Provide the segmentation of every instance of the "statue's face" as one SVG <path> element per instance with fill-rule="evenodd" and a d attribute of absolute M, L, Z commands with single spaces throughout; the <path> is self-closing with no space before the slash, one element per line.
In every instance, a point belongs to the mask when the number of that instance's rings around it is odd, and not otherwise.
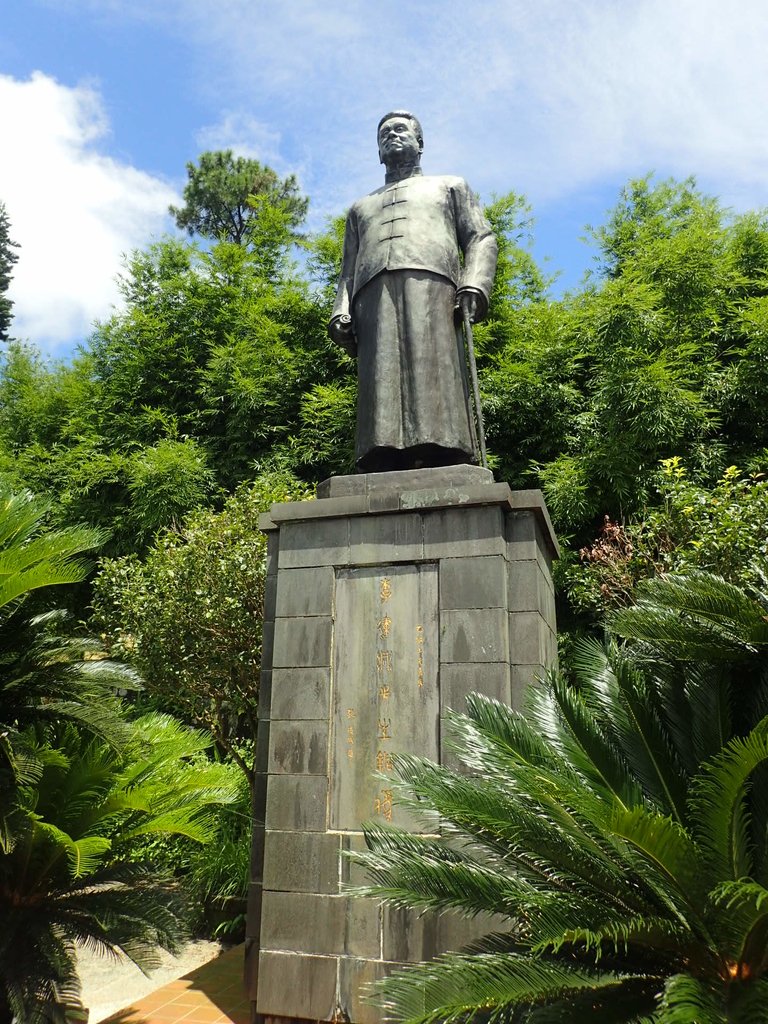
<path fill-rule="evenodd" d="M 383 123 L 380 128 L 378 134 L 379 154 L 381 162 L 386 165 L 412 163 L 417 161 L 422 151 L 422 147 L 416 134 L 413 124 L 409 119 L 401 117 L 392 117 Z"/>

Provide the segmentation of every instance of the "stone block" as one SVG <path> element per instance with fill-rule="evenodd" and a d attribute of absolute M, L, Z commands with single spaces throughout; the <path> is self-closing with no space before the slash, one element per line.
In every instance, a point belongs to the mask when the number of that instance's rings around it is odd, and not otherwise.
<path fill-rule="evenodd" d="M 440 609 L 497 608 L 506 607 L 507 585 L 507 562 L 500 554 L 490 556 L 442 558 L 439 565 L 440 587 Z"/>
<path fill-rule="evenodd" d="M 342 851 L 340 859 L 340 878 L 342 886 L 360 886 L 370 883 L 366 870 L 352 861 L 344 854 L 348 851 L 361 852 L 367 849 L 364 837 L 361 832 L 344 832 L 342 836 Z"/>
<path fill-rule="evenodd" d="M 499 662 L 507 659 L 508 651 L 507 613 L 500 608 L 489 609 L 445 610 L 441 616 L 441 664 L 492 662 Z"/>
<path fill-rule="evenodd" d="M 261 949 L 322 954 L 337 954 L 343 952 L 344 943 L 345 919 L 349 898 L 336 895 L 300 893 L 283 891 L 277 892 L 265 889 L 263 893 L 261 941 Z"/>
<path fill-rule="evenodd" d="M 259 676 L 258 703 L 258 711 L 259 717 L 266 719 L 270 718 L 271 699 L 272 691 L 272 673 L 271 669 L 261 669 Z"/>
<path fill-rule="evenodd" d="M 317 484 L 317 498 L 334 498 L 355 495 L 372 495 L 427 489 L 458 488 L 494 484 L 492 471 L 477 466 L 467 464 L 442 467 L 430 467 L 419 469 L 332 477 Z"/>
<path fill-rule="evenodd" d="M 267 576 L 275 576 L 278 570 L 279 548 L 279 532 L 275 529 L 270 529 L 267 534 L 266 567 L 266 572 Z"/>
<path fill-rule="evenodd" d="M 536 665 L 513 665 L 511 669 L 511 692 L 510 703 L 513 708 L 520 711 L 524 710 L 524 705 L 528 690 L 531 686 L 536 685 L 538 679 L 541 675 L 541 668 Z"/>
<path fill-rule="evenodd" d="M 510 665 L 505 661 L 501 662 L 445 664 L 441 669 L 441 711 L 450 708 L 463 714 L 466 709 L 466 698 L 469 693 L 478 692 L 506 703 L 510 700 Z"/>
<path fill-rule="evenodd" d="M 378 957 L 380 953 L 380 906 L 377 901 L 338 895 L 271 891 L 264 889 L 261 940 L 262 949 L 322 954 Z"/>
<path fill-rule="evenodd" d="M 273 670 L 272 683 L 271 715 L 274 719 L 301 720 L 318 719 L 327 720 L 330 706 L 330 668 L 283 668 Z"/>
<path fill-rule="evenodd" d="M 533 560 L 514 560 L 507 563 L 508 577 L 508 611 L 513 612 L 527 611 L 536 612 L 540 611 L 543 597 L 544 580 L 537 561 Z"/>
<path fill-rule="evenodd" d="M 450 558 L 458 555 L 475 556 L 504 554 L 506 548 L 502 522 L 502 510 L 498 507 L 478 507 L 474 506 L 424 512 L 424 558 Z"/>
<path fill-rule="evenodd" d="M 417 561 L 423 558 L 422 520 L 418 514 L 402 513 L 386 515 L 371 515 L 350 520 L 350 562 L 356 566 L 404 561 Z"/>
<path fill-rule="evenodd" d="M 279 565 L 280 570 L 285 569 L 327 565 L 346 565 L 349 560 L 349 518 L 320 520 L 308 522 L 287 522 L 282 525 L 280 531 L 280 542 Z"/>
<path fill-rule="evenodd" d="M 337 958 L 330 956 L 311 956 L 288 953 L 262 951 L 259 960 L 259 974 L 257 1012 L 262 1015 L 302 1018 L 315 1021 L 330 1020 L 334 1014 L 338 963 Z"/>
<path fill-rule="evenodd" d="M 330 616 L 332 611 L 334 575 L 332 566 L 317 566 L 298 569 L 286 569 L 279 574 L 279 585 L 276 595 L 276 617 Z"/>
<path fill-rule="evenodd" d="M 332 621 L 330 617 L 303 617 L 301 618 L 277 618 L 275 624 L 275 638 L 272 668 L 329 667 L 331 658 L 331 633 Z"/>
<path fill-rule="evenodd" d="M 275 625 L 273 620 L 265 620 L 263 624 L 262 637 L 261 666 L 262 670 L 272 668 L 274 645 L 274 641 Z"/>
<path fill-rule="evenodd" d="M 270 890 L 302 893 L 306 892 L 338 894 L 341 869 L 340 854 L 343 837 L 338 833 L 275 832 L 270 830 L 266 833 L 264 855 L 264 887 Z"/>
<path fill-rule="evenodd" d="M 273 620 L 275 615 L 277 588 L 277 574 L 267 575 L 265 579 L 264 591 L 263 620 Z"/>
<path fill-rule="evenodd" d="M 462 950 L 466 945 L 494 932 L 510 932 L 512 925 L 509 918 L 498 915 L 481 914 L 471 919 L 465 918 L 454 912 L 446 911 L 439 916 L 438 926 L 437 949 L 438 953 Z"/>
<path fill-rule="evenodd" d="M 413 911 L 386 906 L 383 910 L 382 933 L 382 956 L 384 960 L 414 963 L 431 959 L 439 953 L 439 915 L 428 911 L 420 915 Z"/>
<path fill-rule="evenodd" d="M 508 513 L 505 517 L 505 525 L 507 541 L 506 554 L 509 561 L 525 561 L 536 562 L 537 554 L 541 551 L 535 516 L 533 512 L 525 511 Z"/>
<path fill-rule="evenodd" d="M 262 920 L 262 886 L 252 881 L 248 886 L 247 907 L 247 913 L 246 917 L 249 922 Z"/>
<path fill-rule="evenodd" d="M 270 735 L 269 768 L 270 774 L 295 774 L 328 775 L 328 723 L 317 720 L 303 721 L 288 721 L 278 720 L 271 723 Z"/>
<path fill-rule="evenodd" d="M 371 985 L 402 965 L 384 963 L 380 960 L 371 960 L 341 957 L 339 961 L 339 981 L 338 1000 L 349 1019 L 356 1024 L 382 1024 L 382 1011 L 365 1000 Z"/>
<path fill-rule="evenodd" d="M 266 806 L 266 824 L 269 829 L 288 831 L 325 831 L 327 819 L 328 784 L 327 777 L 306 775 L 274 775 L 269 777 Z"/>
<path fill-rule="evenodd" d="M 262 822 L 252 828 L 250 864 L 250 877 L 251 881 L 261 883 L 263 880 L 263 874 L 265 850 L 265 830 Z"/>
<path fill-rule="evenodd" d="M 257 738 L 254 765 L 254 769 L 257 774 L 263 774 L 268 771 L 270 736 L 271 722 L 267 719 L 262 718 L 258 721 L 257 728 Z"/>
<path fill-rule="evenodd" d="M 249 1000 L 255 1002 L 257 997 L 259 950 L 258 937 L 246 937 L 245 945 L 244 968 L 244 974 L 243 978 L 245 993 Z"/>
<path fill-rule="evenodd" d="M 256 773 L 254 777 L 254 786 L 252 806 L 252 810 L 254 826 L 254 831 L 264 826 L 266 815 L 266 797 L 268 776 L 263 773 Z"/>
<path fill-rule="evenodd" d="M 536 612 L 516 612 L 509 615 L 509 644 L 510 660 L 513 665 L 520 665 L 529 664 L 542 666 L 546 665 L 547 645 L 547 635 L 550 631 L 541 615 Z"/>

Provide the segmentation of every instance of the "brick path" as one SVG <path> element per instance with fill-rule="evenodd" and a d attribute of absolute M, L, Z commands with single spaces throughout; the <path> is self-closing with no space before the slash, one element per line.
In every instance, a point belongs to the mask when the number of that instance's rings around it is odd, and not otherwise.
<path fill-rule="evenodd" d="M 240 945 L 184 976 L 138 1000 L 132 1005 L 111 1016 L 105 1024 L 174 1024 L 182 1022 L 189 1024 L 250 1024 L 250 1004 L 244 991 L 243 980 L 244 946 Z"/>

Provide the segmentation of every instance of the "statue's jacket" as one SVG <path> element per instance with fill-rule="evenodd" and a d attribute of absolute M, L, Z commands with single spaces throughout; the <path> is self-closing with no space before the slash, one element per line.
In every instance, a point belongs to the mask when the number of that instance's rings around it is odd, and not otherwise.
<path fill-rule="evenodd" d="M 332 318 L 353 313 L 354 299 L 364 286 L 381 272 L 400 270 L 425 270 L 450 280 L 457 289 L 470 288 L 482 294 L 485 308 L 479 311 L 484 315 L 496 265 L 497 243 L 476 198 L 465 180 L 454 176 L 423 176 L 419 174 L 385 185 L 354 203 L 347 216 L 342 271 Z"/>

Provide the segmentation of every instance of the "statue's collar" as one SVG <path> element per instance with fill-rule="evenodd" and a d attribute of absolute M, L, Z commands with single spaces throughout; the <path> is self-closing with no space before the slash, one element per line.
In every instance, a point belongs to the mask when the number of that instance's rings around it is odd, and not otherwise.
<path fill-rule="evenodd" d="M 419 164 L 409 164 L 393 171 L 388 171 L 385 176 L 385 184 L 389 184 L 398 181 L 406 179 L 410 177 L 418 176 L 422 175 L 422 170 Z"/>

